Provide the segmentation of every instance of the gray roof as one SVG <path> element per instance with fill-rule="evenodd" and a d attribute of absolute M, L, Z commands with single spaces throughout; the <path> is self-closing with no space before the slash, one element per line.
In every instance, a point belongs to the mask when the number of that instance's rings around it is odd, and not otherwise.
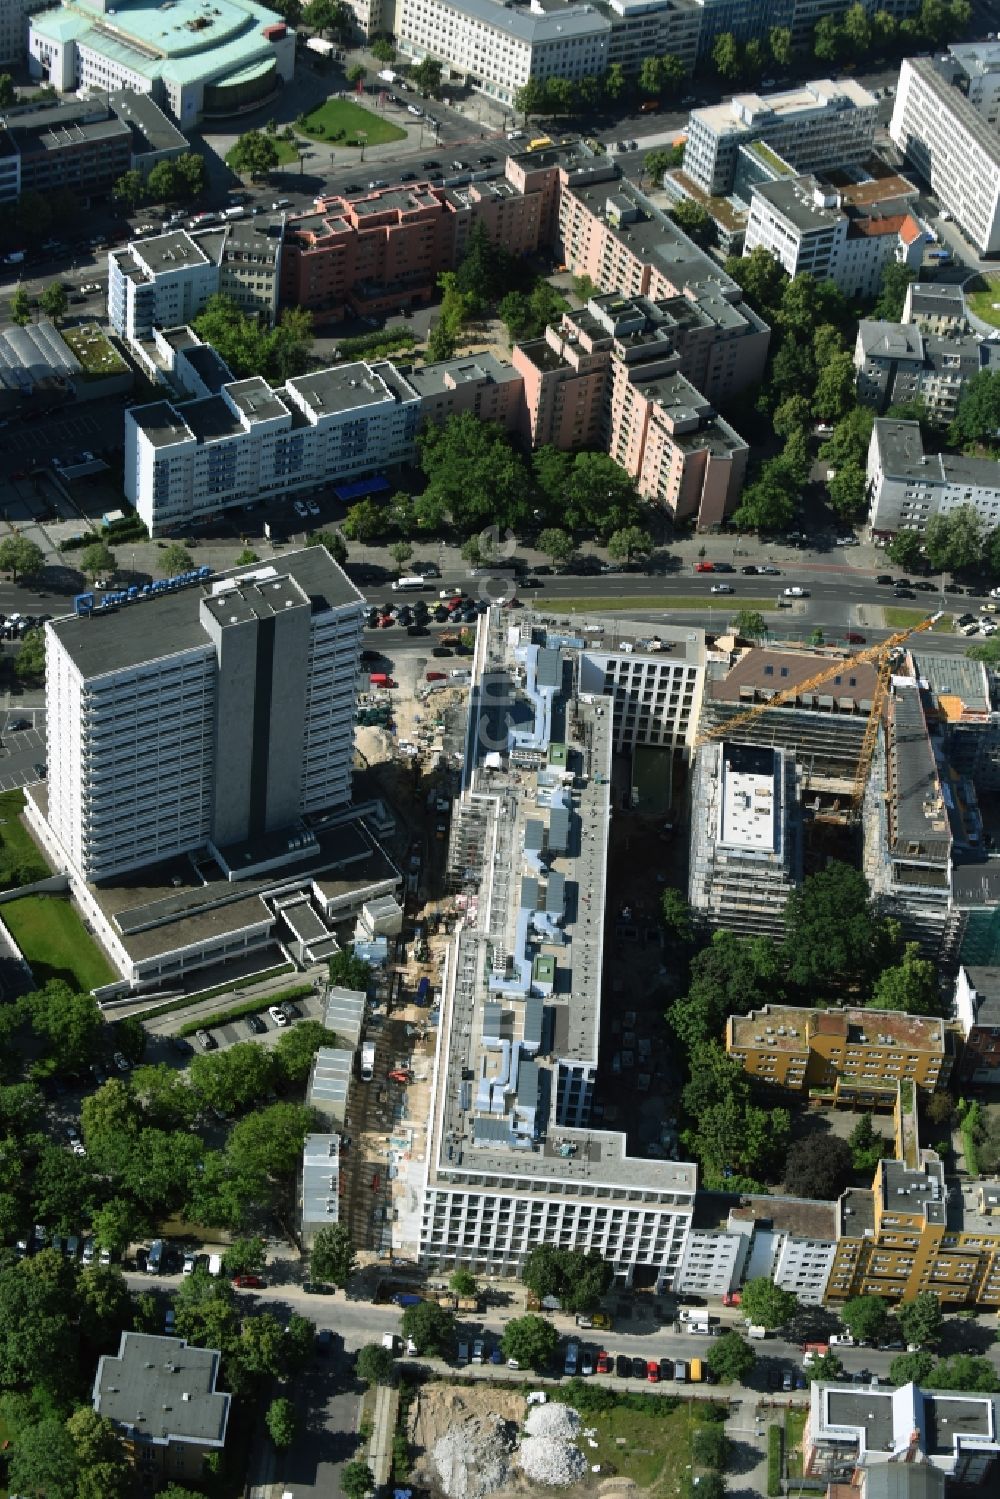
<path fill-rule="evenodd" d="M 391 394 L 380 377 L 382 372 L 360 361 L 317 371 L 290 379 L 287 383 L 287 389 L 298 393 L 305 404 L 321 417 L 329 412 L 344 411 L 390 400 Z"/>
<path fill-rule="evenodd" d="M 547 41 L 565 40 L 590 34 L 611 33 L 611 23 L 591 4 L 578 4 L 556 7 L 543 14 L 531 13 L 525 7 L 499 5 L 496 0 L 447 0 L 449 7 L 460 14 L 470 16 L 489 28 L 532 44 Z"/>
<path fill-rule="evenodd" d="M 214 393 L 218 393 L 224 385 L 230 384 L 233 380 L 232 373 L 222 358 L 211 345 L 185 343 L 180 351 L 208 389 Z"/>
<path fill-rule="evenodd" d="M 167 401 L 160 401 L 148 405 L 134 408 L 125 414 L 127 419 L 133 421 L 155 447 L 163 447 L 192 439 L 195 435 L 182 415 Z"/>
<path fill-rule="evenodd" d="M 835 201 L 831 206 L 814 200 L 813 191 L 820 191 L 822 197 L 831 196 L 831 189 L 822 190 L 815 177 L 807 176 L 755 184 L 753 188 L 753 198 L 760 198 L 775 212 L 801 232 L 826 230 L 845 217 L 844 211 Z"/>
<path fill-rule="evenodd" d="M 965 299 L 961 286 L 945 283 L 925 283 L 915 282 L 907 289 L 912 313 L 923 311 L 936 316 L 947 315 L 960 318 L 965 314 Z"/>
<path fill-rule="evenodd" d="M 962 656 L 910 651 L 911 657 L 916 675 L 925 682 L 936 697 L 949 696 L 960 698 L 967 711 L 985 714 L 991 711 L 990 691 L 985 664 Z"/>
<path fill-rule="evenodd" d="M 352 1075 L 354 1051 L 325 1047 L 316 1052 L 311 1075 L 307 1099 L 309 1106 L 334 1119 L 341 1125 L 345 1117 L 347 1097 Z"/>
<path fill-rule="evenodd" d="M 993 1027 L 1000 1027 L 1000 968 L 993 966 L 964 965 L 969 980 L 976 992 L 978 1002 L 975 1014 L 975 1023 L 980 1026 Z"/>
<path fill-rule="evenodd" d="M 897 360 L 907 359 L 922 363 L 924 355 L 924 343 L 923 336 L 915 325 L 880 321 L 860 320 L 859 325 L 859 335 L 865 357 L 879 357 Z"/>
<path fill-rule="evenodd" d="M 220 393 L 184 404 L 183 415 L 188 427 L 198 442 L 203 443 L 222 440 L 234 436 L 243 430 L 242 423 Z"/>
<path fill-rule="evenodd" d="M 327 989 L 324 1022 L 325 1027 L 336 1034 L 339 1038 L 357 1046 L 360 1040 L 365 1011 L 366 997 L 363 992 L 349 990 L 336 986 L 332 986 Z"/>
<path fill-rule="evenodd" d="M 303 1147 L 302 1182 L 302 1225 L 324 1226 L 336 1224 L 339 1220 L 339 1136 L 335 1134 L 311 1134 L 306 1137 Z"/>
<path fill-rule="evenodd" d="M 133 1440 L 160 1445 L 187 1443 L 200 1447 L 221 1449 L 225 1442 L 231 1396 L 216 1392 L 220 1355 L 218 1351 L 188 1346 L 184 1339 L 123 1332 L 117 1356 L 105 1355 L 99 1360 L 93 1394 L 94 1409 L 126 1431 Z"/>
<path fill-rule="evenodd" d="M 917 421 L 903 421 L 887 418 L 876 418 L 874 432 L 882 470 L 887 478 L 916 480 L 923 484 L 967 484 L 1000 489 L 1000 462 L 959 454 L 925 454 L 920 426 Z"/>
<path fill-rule="evenodd" d="M 205 583 L 142 599 L 121 608 L 88 616 L 67 615 L 47 625 L 85 679 L 91 679 L 190 650 L 210 651 L 212 647 L 201 621 L 200 600 L 211 596 L 214 585 L 227 578 L 242 578 L 272 567 L 277 577 L 288 576 L 308 595 L 313 613 L 362 603 L 360 594 L 323 546 L 309 547 L 253 568 L 230 568 Z"/>
<path fill-rule="evenodd" d="M 204 250 L 186 230 L 178 229 L 163 234 L 132 242 L 122 254 L 129 254 L 138 259 L 154 273 L 163 273 L 209 262 Z"/>
<path fill-rule="evenodd" d="M 187 139 L 147 94 L 128 89 L 109 92 L 108 101 L 115 114 L 129 126 L 134 138 L 133 155 L 139 155 L 169 151 L 185 152 L 189 149 Z"/>
<path fill-rule="evenodd" d="M 916 851 L 919 856 L 941 859 L 946 858 L 952 841 L 940 789 L 940 780 L 935 757 L 930 741 L 919 692 L 915 687 L 899 686 L 892 698 L 893 731 L 890 752 L 893 763 L 892 833 L 890 848 L 893 853 Z"/>

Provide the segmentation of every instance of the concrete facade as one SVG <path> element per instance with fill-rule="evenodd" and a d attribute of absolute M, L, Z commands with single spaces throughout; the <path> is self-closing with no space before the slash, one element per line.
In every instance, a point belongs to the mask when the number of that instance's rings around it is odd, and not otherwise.
<path fill-rule="evenodd" d="M 966 505 L 974 508 L 989 530 L 1000 524 L 1000 462 L 961 455 L 925 454 L 919 422 L 880 418 L 875 421 L 869 447 L 867 472 L 870 501 L 869 522 L 873 533 L 888 536 L 902 530 L 914 530 L 922 535 L 933 516 L 949 514 Z"/>
<path fill-rule="evenodd" d="M 914 324 L 860 321 L 854 356 L 859 401 L 881 412 L 892 406 L 915 400 L 922 402 L 930 420 L 942 427 L 954 418 L 959 402 L 970 380 L 980 372 L 1000 369 L 1000 342 L 986 341 L 969 332 L 925 333 Z"/>
<path fill-rule="evenodd" d="M 903 60 L 889 131 L 895 146 L 928 182 L 943 207 L 951 212 L 962 231 L 983 256 L 1000 252 L 1000 137 L 995 126 L 998 102 L 997 64 L 1000 59 L 1000 44 L 980 44 L 971 49 L 955 49 L 941 59 L 917 58 Z M 966 72 L 958 54 L 973 50 L 984 65 Z"/>

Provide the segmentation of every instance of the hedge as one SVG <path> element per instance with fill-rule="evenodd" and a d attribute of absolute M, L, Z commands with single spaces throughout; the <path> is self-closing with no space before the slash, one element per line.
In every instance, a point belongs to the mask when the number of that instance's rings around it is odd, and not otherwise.
<path fill-rule="evenodd" d="M 224 1024 L 267 1009 L 271 1006 L 303 997 L 313 992 L 313 984 L 302 984 L 287 989 L 244 1001 L 216 1014 L 187 1022 L 176 1033 L 183 1037 L 193 1035 L 199 1030 Z"/>
<path fill-rule="evenodd" d="M 195 991 L 163 1004 L 152 1006 L 148 1009 L 137 1013 L 133 1017 L 142 1021 L 151 1020 L 232 991 L 236 987 L 231 981 L 204 991 Z M 257 985 L 284 974 L 295 971 L 292 964 L 284 963 L 273 968 L 248 976 L 244 982 L 248 985 Z"/>
<path fill-rule="evenodd" d="M 411 348 L 417 343 L 414 334 L 406 329 L 391 328 L 341 340 L 337 346 L 338 354 L 345 359 L 372 353 Z"/>
<path fill-rule="evenodd" d="M 781 1492 L 781 1480 L 783 1437 L 783 1431 L 781 1426 L 772 1423 L 768 1429 L 767 1484 L 767 1496 L 779 1496 Z"/>

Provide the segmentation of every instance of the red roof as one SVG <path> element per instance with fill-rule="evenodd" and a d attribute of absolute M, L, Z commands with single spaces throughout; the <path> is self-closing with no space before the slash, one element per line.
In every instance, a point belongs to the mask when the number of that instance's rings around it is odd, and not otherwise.
<path fill-rule="evenodd" d="M 910 245 L 920 238 L 922 232 L 916 221 L 908 215 L 904 220 L 900 233 L 900 237 L 906 245 Z"/>

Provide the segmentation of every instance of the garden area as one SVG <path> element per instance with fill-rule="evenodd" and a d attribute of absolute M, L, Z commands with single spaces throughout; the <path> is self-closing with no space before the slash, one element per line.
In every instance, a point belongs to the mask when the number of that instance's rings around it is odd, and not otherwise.
<path fill-rule="evenodd" d="M 981 288 L 974 291 L 966 290 L 966 300 L 969 311 L 980 319 L 996 328 L 1000 328 L 1000 275 L 977 279 Z"/>
<path fill-rule="evenodd" d="M 299 159 L 299 150 L 296 143 L 276 134 L 269 135 L 268 139 L 276 152 L 277 158 L 274 169 L 297 163 Z M 239 172 L 245 169 L 240 162 L 240 147 L 238 143 L 230 149 L 225 158 L 226 163 L 233 170 Z"/>
<path fill-rule="evenodd" d="M 406 131 L 380 115 L 376 114 L 353 102 L 331 96 L 322 104 L 296 121 L 296 129 L 310 138 L 337 142 L 349 146 L 357 147 L 363 144 L 370 146 L 406 139 Z"/>
<path fill-rule="evenodd" d="M 61 330 L 61 336 L 79 362 L 85 374 L 92 377 L 110 376 L 127 373 L 128 367 L 121 356 L 98 326 L 92 322 Z"/>
<path fill-rule="evenodd" d="M 44 878 L 51 873 L 42 854 L 21 821 L 24 805 L 23 792 L 18 788 L 0 794 L 0 888 L 9 889 Z"/>
<path fill-rule="evenodd" d="M 53 979 L 63 981 L 79 992 L 85 992 L 113 981 L 117 976 L 89 934 L 68 898 L 60 896 L 34 895 L 12 901 L 3 906 L 0 915 L 30 965 L 38 988 Z"/>

